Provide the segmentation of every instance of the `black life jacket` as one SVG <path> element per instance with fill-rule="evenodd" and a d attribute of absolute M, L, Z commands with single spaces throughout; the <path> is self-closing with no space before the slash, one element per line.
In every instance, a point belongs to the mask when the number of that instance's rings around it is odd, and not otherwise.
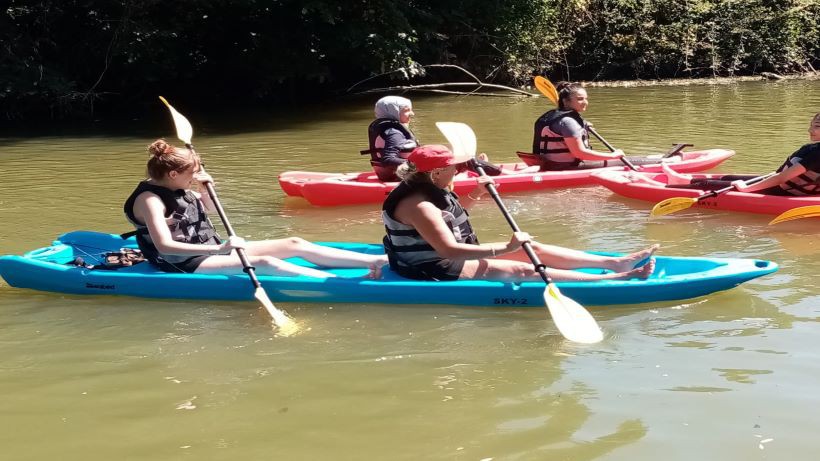
<path fill-rule="evenodd" d="M 408 183 L 403 181 L 388 195 L 383 205 L 382 216 L 386 232 L 383 242 L 387 256 L 392 267 L 399 266 L 412 267 L 418 264 L 443 260 L 430 244 L 425 241 L 414 227 L 400 222 L 394 218 L 395 209 L 402 200 L 413 194 L 421 193 L 425 199 L 429 201 L 442 211 L 442 215 L 458 243 L 478 244 L 478 240 L 469 221 L 469 214 L 459 203 L 455 194 L 451 192 L 440 188 L 431 183 L 421 182 Z"/>
<path fill-rule="evenodd" d="M 573 167 L 580 164 L 581 160 L 572 155 L 562 136 L 552 131 L 550 126 L 564 117 L 570 117 L 576 120 L 583 128 L 582 141 L 585 147 L 589 148 L 589 135 L 587 129 L 588 125 L 578 112 L 573 110 L 566 111 L 557 109 L 553 109 L 545 113 L 536 120 L 534 127 L 533 147 L 532 152 L 537 155 L 546 162 L 553 164 L 565 164 L 569 167 Z"/>
<path fill-rule="evenodd" d="M 221 244 L 220 239 L 208 217 L 201 202 L 192 191 L 183 189 L 173 190 L 153 184 L 148 181 L 141 181 L 126 201 L 123 208 L 127 219 L 136 229 L 136 241 L 145 258 L 156 263 L 164 262 L 173 264 L 183 262 L 193 257 L 189 255 L 170 255 L 160 254 L 151 238 L 146 225 L 138 222 L 133 211 L 135 201 L 138 196 L 145 192 L 151 192 L 159 196 L 165 206 L 165 217 L 174 240 L 179 242 L 195 244 Z"/>
<path fill-rule="evenodd" d="M 820 171 L 811 170 L 807 168 L 805 172 L 779 186 L 791 195 L 816 195 L 820 194 Z M 781 167 L 776 171 L 780 172 L 800 162 L 800 160 L 809 157 L 813 157 L 818 159 L 814 163 L 820 165 L 820 142 L 804 145 L 787 159 Z"/>
<path fill-rule="evenodd" d="M 385 145 L 385 131 L 392 128 L 400 131 L 408 142 L 404 145 L 399 147 L 399 155 L 405 158 L 402 154 L 408 155 L 414 148 L 418 146 L 418 142 L 414 134 L 406 127 L 396 120 L 384 118 L 380 118 L 375 120 L 369 125 L 368 129 L 369 149 L 361 151 L 362 155 L 371 154 L 371 164 L 376 165 L 380 165 Z"/>

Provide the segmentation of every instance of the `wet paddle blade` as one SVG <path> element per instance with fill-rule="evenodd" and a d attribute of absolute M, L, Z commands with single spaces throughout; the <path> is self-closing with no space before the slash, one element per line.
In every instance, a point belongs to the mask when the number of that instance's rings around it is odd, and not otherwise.
<path fill-rule="evenodd" d="M 255 289 L 254 296 L 263 306 L 272 318 L 274 323 L 278 329 L 278 335 L 283 336 L 290 336 L 299 331 L 299 326 L 294 320 L 283 311 L 275 307 L 264 289 L 261 286 Z"/>
<path fill-rule="evenodd" d="M 456 122 L 436 122 L 436 126 L 442 133 L 451 145 L 455 158 L 460 161 L 466 161 L 474 158 L 476 153 L 477 146 L 477 142 L 475 134 L 471 128 L 467 124 Z"/>
<path fill-rule="evenodd" d="M 546 97 L 552 101 L 553 103 L 557 105 L 559 100 L 557 91 L 553 84 L 547 79 L 541 76 L 536 76 L 534 80 L 535 85 L 538 90 Z"/>
<path fill-rule="evenodd" d="M 769 222 L 769 225 L 771 225 L 794 220 L 806 218 L 813 218 L 820 217 L 820 205 L 813 205 L 809 206 L 806 206 L 794 208 L 782 213 Z"/>
<path fill-rule="evenodd" d="M 548 284 L 544 294 L 544 299 L 553 320 L 560 333 L 567 339 L 574 342 L 589 344 L 600 342 L 603 338 L 603 333 L 595 320 L 589 312 L 575 301 L 562 295 L 554 284 Z"/>
<path fill-rule="evenodd" d="M 177 137 L 187 145 L 191 144 L 193 132 L 192 126 L 189 121 L 172 106 L 168 102 L 163 96 L 159 96 L 159 99 L 167 106 L 171 113 L 177 132 Z"/>
<path fill-rule="evenodd" d="M 698 200 L 694 198 L 682 197 L 674 197 L 672 198 L 666 199 L 656 204 L 652 209 L 650 213 L 651 217 L 666 215 L 692 207 Z"/>

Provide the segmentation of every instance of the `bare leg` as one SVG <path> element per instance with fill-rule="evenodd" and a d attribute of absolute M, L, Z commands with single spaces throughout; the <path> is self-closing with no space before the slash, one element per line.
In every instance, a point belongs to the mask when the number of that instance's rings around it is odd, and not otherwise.
<path fill-rule="evenodd" d="M 388 263 L 386 255 L 371 255 L 317 245 L 299 237 L 290 237 L 282 239 L 249 242 L 246 250 L 249 255 L 268 256 L 274 256 L 281 259 L 286 259 L 292 257 L 300 257 L 316 265 L 327 267 L 367 267 L 371 270 L 370 278 L 379 278 L 381 271 L 381 267 Z"/>
<path fill-rule="evenodd" d="M 642 250 L 626 255 L 615 257 L 596 255 L 577 250 L 551 245 L 542 244 L 537 242 L 532 242 L 532 246 L 539 258 L 548 267 L 559 269 L 600 268 L 611 270 L 617 273 L 630 271 L 638 263 L 651 257 L 660 246 L 656 244 Z M 505 259 L 526 262 L 531 261 L 522 248 L 514 252 L 500 256 L 498 259 Z"/>
<path fill-rule="evenodd" d="M 665 163 L 661 163 L 661 167 L 663 171 L 667 177 L 667 185 L 687 185 L 691 183 L 691 176 L 685 174 L 679 173 L 675 171 Z"/>
<path fill-rule="evenodd" d="M 311 268 L 296 265 L 271 256 L 266 256 L 248 255 L 249 261 L 259 275 L 294 276 L 302 275 L 311 277 L 326 278 L 337 277 L 332 273 Z M 238 256 L 235 253 L 230 255 L 221 255 L 211 256 L 204 260 L 194 273 L 201 274 L 237 274 L 243 272 L 243 266 Z"/>
<path fill-rule="evenodd" d="M 491 259 L 467 260 L 460 275 L 460 279 L 503 279 L 526 280 L 541 280 L 540 275 L 531 264 L 511 260 Z M 548 268 L 547 273 L 555 281 L 586 281 L 609 280 L 626 280 L 634 278 L 645 279 L 651 275 L 655 268 L 655 259 L 650 259 L 648 263 L 638 268 L 622 272 L 612 272 L 604 274 L 593 274 L 568 270 Z"/>

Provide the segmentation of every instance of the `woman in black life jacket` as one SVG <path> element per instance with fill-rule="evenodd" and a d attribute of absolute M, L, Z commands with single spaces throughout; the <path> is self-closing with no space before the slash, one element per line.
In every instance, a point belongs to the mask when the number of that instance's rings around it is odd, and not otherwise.
<path fill-rule="evenodd" d="M 328 272 L 296 265 L 282 260 L 291 257 L 301 257 L 319 266 L 334 267 L 370 267 L 372 277 L 378 277 L 381 268 L 387 261 L 383 255 L 370 255 L 319 246 L 298 237 L 250 242 L 234 235 L 224 242 L 220 239 L 206 212 L 216 209 L 208 194 L 203 195 L 189 188 L 196 182 L 204 189 L 204 184 L 213 180 L 201 167 L 199 156 L 189 149 L 176 148 L 163 140 L 157 140 L 148 147 L 150 157 L 147 165 L 148 179 L 141 182 L 123 205 L 128 220 L 137 228 L 136 240 L 146 259 L 161 270 L 168 272 L 199 273 L 241 273 L 243 268 L 240 258 L 231 250 L 244 247 L 251 264 L 259 274 L 276 275 L 302 275 L 326 278 L 335 276 Z"/>
<path fill-rule="evenodd" d="M 790 155 L 773 176 L 752 184 L 746 184 L 746 180 L 756 177 L 747 175 L 729 175 L 723 176 L 718 179 L 696 179 L 692 180 L 690 176 L 676 172 L 663 165 L 663 169 L 668 178 L 667 187 L 700 189 L 705 190 L 718 190 L 732 185 L 738 192 L 753 192 L 768 195 L 793 196 L 820 195 L 820 113 L 816 113 L 811 120 L 808 130 L 810 143 L 804 145 Z"/>
<path fill-rule="evenodd" d="M 588 109 L 588 95 L 581 83 L 559 82 L 557 86 L 559 107 L 543 114 L 535 121 L 532 152 L 540 157 L 543 170 L 564 170 L 598 168 L 608 166 L 619 166 L 623 164 L 619 159 L 624 156 L 624 152 L 618 148 L 613 152 L 602 152 L 591 149 L 589 142 L 589 125 L 580 115 Z M 634 165 L 657 164 L 660 160 L 641 157 L 627 157 Z"/>
<path fill-rule="evenodd" d="M 488 192 L 483 185 L 493 180 L 486 176 L 477 177 L 477 187 L 462 199 L 450 191 L 449 186 L 455 174 L 467 167 L 467 159 L 458 159 L 446 146 L 426 145 L 415 149 L 408 157 L 408 163 L 399 167 L 398 174 L 404 179 L 389 195 L 384 204 L 382 213 L 386 231 L 384 243 L 392 270 L 407 278 L 426 280 L 495 279 L 541 280 L 520 245 L 531 240 L 528 233 L 514 232 L 509 242 L 480 244 L 470 224 L 467 209 Z M 551 245 L 531 242 L 533 248 L 548 268 L 549 275 L 557 281 L 575 281 L 613 279 L 646 278 L 654 271 L 654 261 L 651 257 L 657 246 L 621 257 L 607 257 Z M 611 270 L 604 274 L 581 273 L 571 269 L 595 267 Z M 645 259 L 650 262 L 638 268 L 634 267 Z"/>

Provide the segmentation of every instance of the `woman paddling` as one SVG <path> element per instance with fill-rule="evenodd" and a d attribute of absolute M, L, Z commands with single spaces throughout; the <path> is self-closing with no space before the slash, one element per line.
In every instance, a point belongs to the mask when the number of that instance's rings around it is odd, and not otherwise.
<path fill-rule="evenodd" d="M 589 142 L 589 129 L 591 125 L 582 118 L 581 114 L 588 109 L 588 95 L 581 83 L 559 82 L 556 87 L 558 94 L 558 108 L 549 110 L 535 121 L 532 152 L 539 157 L 543 170 L 564 170 L 597 168 L 622 164 L 619 159 L 624 156 L 624 152 L 618 148 L 613 152 L 602 152 L 591 149 Z M 658 164 L 660 160 L 641 157 L 626 157 L 633 165 Z"/>
<path fill-rule="evenodd" d="M 667 187 L 709 190 L 715 190 L 733 186 L 738 192 L 753 192 L 766 195 L 791 196 L 820 195 L 820 113 L 816 113 L 812 119 L 808 129 L 809 137 L 811 142 L 802 146 L 788 157 L 782 165 L 769 178 L 750 184 L 745 183 L 750 179 L 758 177 L 751 175 L 727 175 L 714 179 L 693 179 L 688 175 L 678 173 L 663 165 L 663 169 L 668 178 Z"/>
<path fill-rule="evenodd" d="M 509 242 L 480 244 L 470 224 L 467 209 L 487 193 L 484 184 L 493 181 L 488 176 L 479 176 L 477 187 L 466 196 L 463 206 L 458 196 L 450 191 L 449 186 L 455 173 L 466 168 L 466 159 L 457 159 L 446 146 L 428 145 L 414 149 L 408 158 L 408 162 L 396 171 L 404 179 L 388 196 L 383 206 L 383 219 L 386 230 L 384 244 L 392 270 L 405 277 L 423 280 L 492 279 L 541 280 L 521 247 L 522 243 L 530 241 L 530 236 L 522 231 L 514 233 Z M 612 279 L 647 278 L 654 269 L 654 261 L 651 257 L 658 247 L 653 247 L 621 257 L 607 257 L 535 242 L 531 242 L 534 250 L 547 266 L 549 275 L 556 281 L 582 281 Z M 571 270 L 591 267 L 607 269 L 609 273 L 593 274 Z"/>
<path fill-rule="evenodd" d="M 146 259 L 164 272 L 241 274 L 243 267 L 239 257 L 231 250 L 244 248 L 252 265 L 259 274 L 278 275 L 303 275 L 315 277 L 335 277 L 331 273 L 286 262 L 285 258 L 300 257 L 319 266 L 334 267 L 367 267 L 371 269 L 370 277 L 379 277 L 380 267 L 387 262 L 384 255 L 370 255 L 319 246 L 297 237 L 259 241 L 247 241 L 237 236 L 221 241 L 206 213 L 215 209 L 209 197 L 189 189 L 194 181 L 204 188 L 204 184 L 213 180 L 201 167 L 199 156 L 190 150 L 175 147 L 160 139 L 148 146 L 150 157 L 147 164 L 148 179 L 141 182 L 125 202 L 124 209 L 127 218 L 136 228 L 136 240 Z"/>
<path fill-rule="evenodd" d="M 376 102 L 374 110 L 376 119 L 368 126 L 368 133 L 369 149 L 361 153 L 371 155 L 371 164 L 379 179 L 386 182 L 399 180 L 395 173 L 397 167 L 405 162 L 406 157 L 418 144 L 416 137 L 410 129 L 409 124 L 414 114 L 411 101 L 407 98 L 396 96 L 385 96 Z"/>

